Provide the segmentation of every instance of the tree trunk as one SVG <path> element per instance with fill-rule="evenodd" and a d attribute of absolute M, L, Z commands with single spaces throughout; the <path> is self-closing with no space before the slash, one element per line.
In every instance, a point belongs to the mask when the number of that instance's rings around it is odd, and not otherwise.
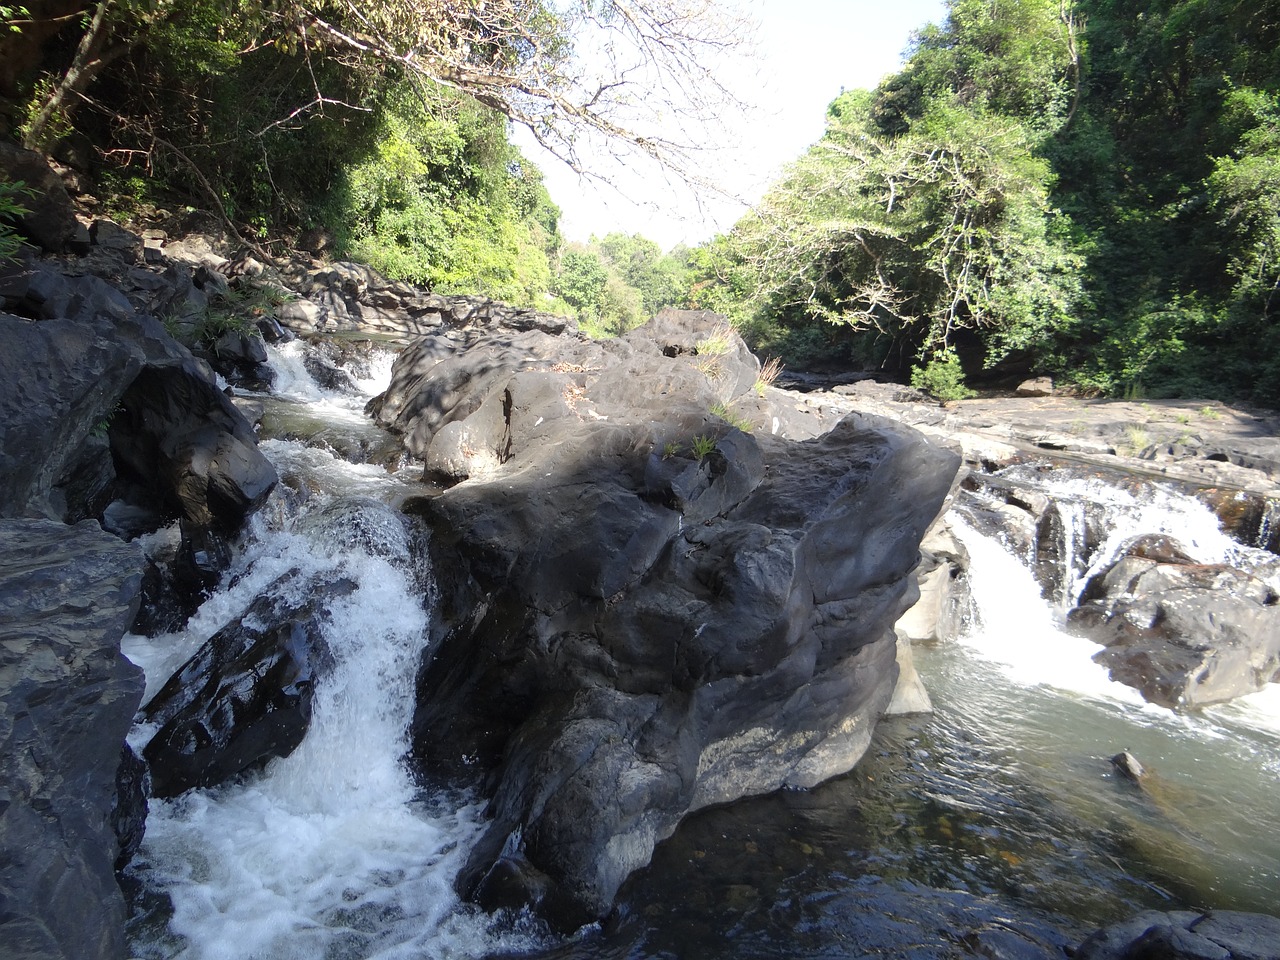
<path fill-rule="evenodd" d="M 73 60 L 65 73 L 49 92 L 45 101 L 23 129 L 23 145 L 30 149 L 39 149 L 45 146 L 55 117 L 69 118 L 74 109 L 76 97 L 84 91 L 102 69 L 128 49 L 127 45 L 122 44 L 104 51 L 113 27 L 109 14 L 115 5 L 115 0 L 102 0 L 96 6 L 87 30 L 77 47 Z"/>

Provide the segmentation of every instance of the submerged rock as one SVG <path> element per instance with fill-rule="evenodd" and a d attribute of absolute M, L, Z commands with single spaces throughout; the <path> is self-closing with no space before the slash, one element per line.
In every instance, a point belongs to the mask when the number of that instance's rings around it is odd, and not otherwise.
<path fill-rule="evenodd" d="M 1280 918 L 1261 914 L 1232 911 L 1215 911 L 1204 913 L 1189 911 L 1146 911 L 1129 919 L 1101 929 L 1086 940 L 1075 953 L 1077 960 L 1213 960 L 1280 960 Z"/>
<path fill-rule="evenodd" d="M 415 730 L 417 754 L 430 770 L 465 775 L 475 762 L 486 772 L 492 822 L 458 878 L 463 893 L 492 905 L 531 901 L 558 926 L 571 927 L 606 914 L 620 884 L 689 811 L 786 786 L 807 787 L 847 770 L 859 759 L 897 679 L 893 624 L 914 599 L 920 538 L 941 508 L 959 459 L 888 420 L 852 415 L 821 437 L 798 443 L 769 433 L 783 422 L 753 388 L 759 366 L 738 338 L 713 316 L 672 313 L 615 342 L 598 344 L 538 332 L 421 340 L 398 360 L 391 387 L 372 407 L 451 490 L 415 506 L 431 523 L 447 631 L 421 676 Z M 748 434 L 726 419 L 762 427 Z"/>

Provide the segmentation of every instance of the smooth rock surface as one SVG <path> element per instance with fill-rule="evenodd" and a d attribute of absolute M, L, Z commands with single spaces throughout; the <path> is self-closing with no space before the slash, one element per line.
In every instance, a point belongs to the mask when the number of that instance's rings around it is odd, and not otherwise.
<path fill-rule="evenodd" d="M 1231 566 L 1192 564 L 1184 551 L 1173 542 L 1152 542 L 1149 537 L 1130 546 L 1112 566 L 1097 575 L 1086 588 L 1081 605 L 1069 617 L 1074 628 L 1107 647 L 1093 658 L 1108 668 L 1112 678 L 1137 688 L 1147 700 L 1168 707 L 1188 708 L 1213 704 L 1257 692 L 1280 677 L 1280 610 L 1275 593 L 1263 581 Z"/>
<path fill-rule="evenodd" d="M 0 755 L 0 903 L 0 939 L 4 956 L 30 960 L 122 960 L 125 905 L 112 870 L 122 846 L 112 825 L 121 826 L 126 843 L 135 842 L 138 826 L 118 819 L 117 780 L 125 738 L 143 691 L 142 672 L 120 654 L 119 641 L 137 611 L 142 551 L 105 533 L 89 521 L 71 527 L 45 520 L 4 520 L 0 522 Z"/>
<path fill-rule="evenodd" d="M 1076 960 L 1280 960 L 1280 919 L 1269 915 L 1231 911 L 1214 911 L 1207 913 L 1188 911 L 1146 911 L 1126 920 L 1101 929 L 1086 940 L 1075 953 Z"/>
<path fill-rule="evenodd" d="M 619 885 L 690 810 L 788 786 L 806 787 L 849 769 L 861 755 L 897 679 L 893 624 L 916 597 L 913 577 L 921 540 L 950 487 L 959 458 L 884 420 L 851 415 L 815 439 L 798 442 L 768 432 L 782 421 L 755 389 L 756 359 L 712 316 L 671 313 L 616 341 L 600 345 L 538 331 L 430 338 L 413 345 L 398 361 L 390 390 L 371 407 L 450 490 L 415 507 L 431 523 L 447 631 L 421 679 L 415 730 L 417 754 L 430 771 L 486 771 L 492 823 L 458 879 L 464 893 L 490 905 L 531 902 L 556 925 L 569 928 L 605 914 Z M 733 427 L 713 408 L 760 427 L 749 434 Z"/>

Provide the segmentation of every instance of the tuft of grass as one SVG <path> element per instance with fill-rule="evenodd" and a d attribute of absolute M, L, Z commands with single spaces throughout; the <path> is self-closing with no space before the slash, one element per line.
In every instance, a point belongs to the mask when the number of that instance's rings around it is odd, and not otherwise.
<path fill-rule="evenodd" d="M 695 354 L 699 356 L 721 356 L 728 353 L 732 345 L 733 327 L 727 323 L 721 323 L 716 325 L 709 334 L 695 343 Z"/>
<path fill-rule="evenodd" d="M 1200 416 L 1206 419 L 1217 421 L 1223 416 L 1219 410 L 1211 406 L 1204 406 L 1199 412 Z"/>
<path fill-rule="evenodd" d="M 715 438 L 709 435 L 700 434 L 693 437 L 691 441 L 691 452 L 695 460 L 700 461 L 715 450 L 717 442 Z"/>
<path fill-rule="evenodd" d="M 23 181 L 11 181 L 0 175 L 0 264 L 16 256 L 21 246 L 21 239 L 11 221 L 16 220 L 30 211 L 23 201 L 35 197 L 34 191 L 27 187 Z"/>
<path fill-rule="evenodd" d="M 1136 455 L 1148 447 L 1152 443 L 1150 437 L 1144 428 L 1140 426 L 1135 425 L 1126 428 L 1126 447 L 1132 455 Z"/>
<path fill-rule="evenodd" d="M 734 412 L 729 405 L 719 402 L 711 406 L 709 412 L 732 426 L 745 433 L 751 432 L 753 426 L 749 420 Z"/>
<path fill-rule="evenodd" d="M 775 356 L 768 359 L 762 366 L 754 385 L 757 394 L 763 396 L 765 389 L 775 382 L 783 369 L 780 358 Z"/>

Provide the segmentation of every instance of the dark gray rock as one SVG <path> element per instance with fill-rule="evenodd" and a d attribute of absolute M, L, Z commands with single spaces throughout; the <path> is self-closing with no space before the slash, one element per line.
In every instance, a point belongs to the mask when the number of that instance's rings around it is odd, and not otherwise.
<path fill-rule="evenodd" d="M 422 675 L 415 723 L 416 753 L 436 773 L 486 771 L 493 821 L 458 879 L 462 892 L 487 904 L 532 902 L 558 926 L 570 927 L 606 913 L 619 886 L 691 810 L 786 786 L 808 786 L 849 769 L 861 755 L 897 680 L 893 624 L 913 599 L 920 540 L 951 485 L 959 459 L 886 420 L 851 415 L 823 436 L 802 443 L 737 429 L 712 410 L 769 413 L 753 388 L 759 365 L 717 318 L 675 313 L 631 335 L 602 345 L 536 331 L 445 334 L 416 342 L 398 359 L 390 390 L 372 406 L 450 491 L 414 506 L 431 524 L 448 631 Z"/>
<path fill-rule="evenodd" d="M 216 385 L 211 370 L 175 341 L 154 318 L 137 312 L 124 293 L 95 276 L 65 277 L 49 264 L 31 264 L 21 299 L 14 304 L 40 320 L 0 315 L 0 413 L 6 428 L 0 439 L 0 517 L 41 516 L 72 522 L 88 517 L 103 517 L 110 528 L 129 537 L 144 531 L 134 522 L 116 523 L 122 513 L 144 507 L 153 528 L 160 523 L 181 519 L 186 540 L 177 579 L 188 584 L 187 609 L 222 571 L 214 564 L 227 556 L 225 543 L 264 499 L 277 479 L 273 469 L 257 449 L 254 429 Z"/>
<path fill-rule="evenodd" d="M 142 672 L 120 654 L 119 641 L 137 610 L 142 558 L 140 549 L 104 533 L 91 521 L 68 527 L 48 520 L 0 520 L 0 760 L 5 774 L 0 781 L 0 937 L 5 955 L 32 960 L 119 960 L 125 956 L 123 937 L 125 906 L 112 869 L 141 825 L 135 821 L 121 845 L 112 812 L 122 809 L 117 790 L 124 740 L 143 691 Z"/>
<path fill-rule="evenodd" d="M 1079 947 L 1075 955 L 1078 960 L 1280 960 L 1280 919 L 1268 915 L 1230 911 L 1197 912 L 1183 911 L 1164 912 L 1146 911 L 1127 920 L 1106 927 L 1093 934 Z"/>
<path fill-rule="evenodd" d="M 350 579 L 307 575 L 295 569 L 280 577 L 239 616 L 219 629 L 165 684 L 144 708 L 142 717 L 159 728 L 143 752 L 150 766 L 154 797 L 171 797 L 193 788 L 217 785 L 293 752 L 304 738 L 310 721 L 312 697 L 317 681 L 333 664 L 324 631 L 333 605 L 356 588 Z M 362 498 L 342 498 L 308 515 L 297 530 L 332 549 L 361 550 L 399 564 L 410 564 L 415 550 L 403 516 L 382 503 Z"/>
<path fill-rule="evenodd" d="M 156 505 L 164 514 L 181 518 L 191 531 L 210 530 L 226 535 L 236 532 L 247 516 L 263 502 L 278 479 L 275 471 L 258 450 L 254 430 L 232 402 L 192 360 L 150 365 L 141 370 L 119 397 L 119 407 L 109 421 L 108 433 L 118 476 L 137 491 L 129 500 Z"/>
<path fill-rule="evenodd" d="M 1147 700 L 1169 707 L 1194 707 L 1218 703 L 1261 690 L 1267 683 L 1280 679 L 1280 610 L 1275 593 L 1261 580 L 1231 566 L 1192 564 L 1181 546 L 1163 537 L 1138 539 L 1112 566 L 1095 576 L 1086 587 L 1082 604 L 1070 613 L 1072 626 L 1107 647 L 1094 658 L 1108 668 L 1113 679 L 1137 688 Z"/>
<path fill-rule="evenodd" d="M 360 332 L 412 337 L 448 329 L 503 329 L 519 332 L 537 330 L 556 335 L 575 329 L 573 320 L 476 296 L 446 296 L 386 279 L 366 265 L 347 262 L 336 262 L 317 267 L 310 260 L 299 261 L 286 268 L 285 275 L 290 288 L 299 294 L 299 298 L 277 309 L 278 322 L 298 334 Z"/>
<path fill-rule="evenodd" d="M 21 181 L 31 192 L 20 200 L 28 210 L 19 221 L 19 230 L 36 245 L 48 252 L 59 253 L 66 249 L 78 227 L 72 202 L 60 177 L 53 171 L 45 157 L 38 153 L 24 149 L 5 139 L 0 139 L 0 170 L 9 181 Z"/>
<path fill-rule="evenodd" d="M 119 341 L 102 336 L 92 327 L 66 319 L 38 322 L 0 315 L 0 417 L 6 425 L 0 449 L 0 516 L 44 515 L 62 520 L 67 505 L 59 490 L 93 431 L 104 429 L 125 391 L 143 367 L 144 357 Z"/>
<path fill-rule="evenodd" d="M 311 698 L 317 674 L 327 664 L 329 654 L 319 627 L 326 603 L 351 591 L 353 584 L 344 580 L 303 591 L 304 600 L 290 599 L 296 574 L 282 578 L 273 592 L 254 601 L 241 617 L 219 630 L 167 682 L 144 708 L 143 719 L 160 727 L 143 751 L 151 771 L 154 797 L 172 797 L 194 787 L 213 786 L 266 763 L 269 759 L 288 755 L 303 741 L 310 718 Z"/>
<path fill-rule="evenodd" d="M 269 390 L 274 380 L 274 374 L 268 363 L 268 357 L 262 337 L 258 334 L 229 330 L 201 352 L 211 365 L 229 384 L 249 390 L 264 392 Z"/>

